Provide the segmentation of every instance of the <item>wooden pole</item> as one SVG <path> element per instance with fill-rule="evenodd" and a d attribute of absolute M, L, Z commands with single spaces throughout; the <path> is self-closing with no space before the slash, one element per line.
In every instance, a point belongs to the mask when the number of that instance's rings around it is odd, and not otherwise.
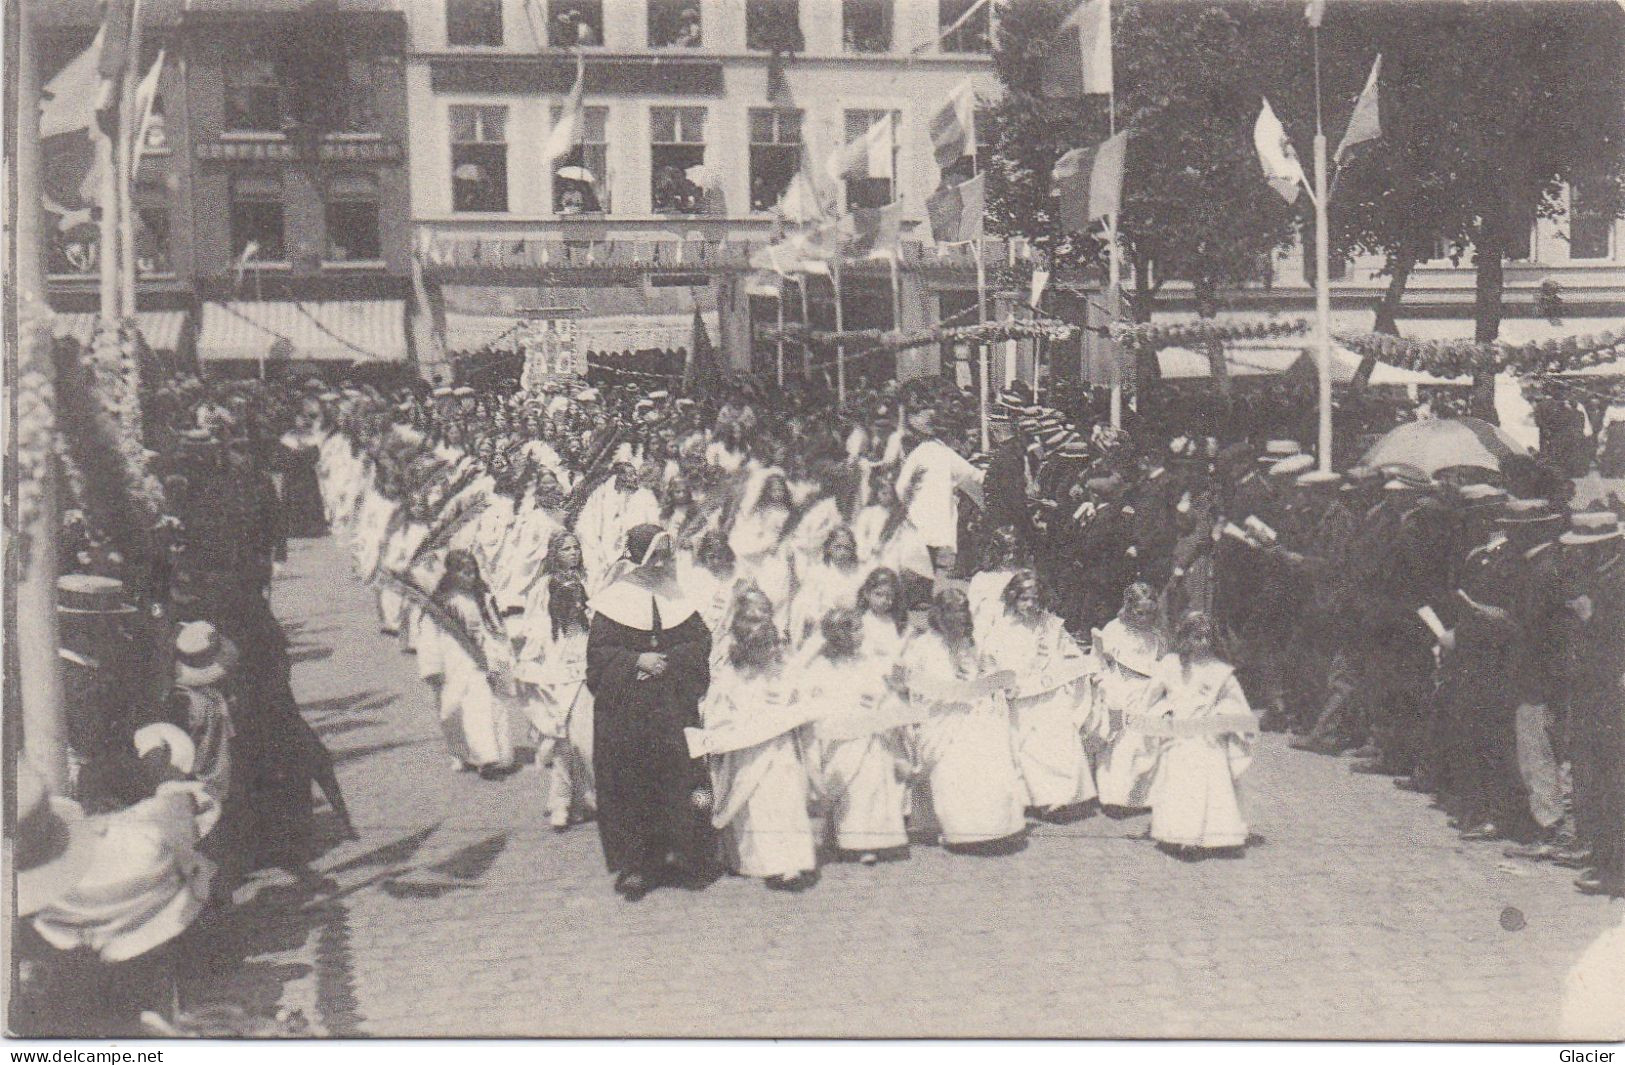
<path fill-rule="evenodd" d="M 988 344 L 982 343 L 978 345 L 979 357 L 979 412 L 981 448 L 984 453 L 990 450 L 989 395 L 989 381 L 990 365 Z M 979 236 L 972 244 L 976 276 L 979 325 L 987 322 L 985 270 L 983 260 L 982 241 Z"/>
<path fill-rule="evenodd" d="M 797 281 L 802 317 L 801 321 L 803 326 L 802 341 L 803 383 L 804 387 L 810 387 L 813 373 L 810 346 L 807 339 L 811 331 L 810 308 L 806 273 L 802 273 Z"/>
<path fill-rule="evenodd" d="M 785 316 L 784 307 L 784 280 L 781 276 L 776 299 L 777 321 L 778 331 L 776 345 L 776 377 L 778 386 L 782 393 L 785 383 L 784 342 Z"/>
<path fill-rule="evenodd" d="M 1332 468 L 1332 389 L 1330 343 L 1329 266 L 1329 240 L 1327 174 L 1327 144 L 1321 121 L 1320 90 L 1320 65 L 1318 28 L 1312 28 L 1316 98 L 1316 134 L 1314 138 L 1316 250 L 1316 327 L 1317 371 L 1319 390 L 1317 443 L 1319 470 L 1329 472 Z"/>
<path fill-rule="evenodd" d="M 141 123 L 135 99 L 140 76 L 142 1 L 133 0 L 127 59 L 122 77 L 116 157 L 118 185 L 120 292 L 120 317 L 133 320 L 137 310 L 133 188 L 135 178 L 134 145 L 135 127 Z"/>
<path fill-rule="evenodd" d="M 12 557 L 15 600 L 8 604 L 14 611 L 23 757 L 41 774 L 55 794 L 68 795 L 66 724 L 62 693 L 57 605 L 58 473 L 53 453 L 39 466 L 34 491 L 37 501 L 20 533 L 29 546 L 25 561 Z M 29 2 L 7 6 L 14 20 L 17 73 L 16 195 L 12 253 L 15 257 L 18 343 L 5 345 L 18 359 L 8 374 L 13 384 L 25 375 L 42 388 L 46 401 L 54 399 L 55 373 L 44 284 L 39 142 L 39 83 Z M 14 417 L 11 432 L 19 429 Z"/>
<path fill-rule="evenodd" d="M 831 261 L 831 275 L 834 294 L 834 308 L 835 330 L 838 337 L 844 332 L 844 316 L 842 304 L 841 263 L 842 256 L 838 251 Z M 846 384 L 844 343 L 838 340 L 836 348 L 836 383 L 838 407 L 844 407 L 846 400 Z"/>

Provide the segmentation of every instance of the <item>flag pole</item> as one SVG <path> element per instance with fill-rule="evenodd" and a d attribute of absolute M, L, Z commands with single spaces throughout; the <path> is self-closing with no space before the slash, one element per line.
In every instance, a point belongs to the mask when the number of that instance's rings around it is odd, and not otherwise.
<path fill-rule="evenodd" d="M 986 454 L 990 449 L 989 402 L 989 363 L 988 346 L 985 342 L 978 344 L 979 358 L 979 411 L 981 450 Z M 979 234 L 972 246 L 976 275 L 979 324 L 986 324 L 986 283 L 981 238 Z"/>
<path fill-rule="evenodd" d="M 844 407 L 846 400 L 846 388 L 844 343 L 840 338 L 844 330 L 844 320 L 842 302 L 841 266 L 843 254 L 839 248 L 831 261 L 831 276 L 834 295 L 834 323 L 837 336 L 836 355 L 836 382 L 838 407 Z"/>
<path fill-rule="evenodd" d="M 1319 396 L 1317 449 L 1320 471 L 1329 472 L 1332 468 L 1332 390 L 1330 344 L 1329 233 L 1327 182 L 1327 143 L 1322 124 L 1321 103 L 1321 72 L 1318 25 L 1311 24 L 1315 82 L 1316 131 L 1314 140 L 1315 172 L 1316 274 L 1316 335 Z"/>
<path fill-rule="evenodd" d="M 900 333 L 903 329 L 899 258 L 900 254 L 900 239 L 890 250 L 890 281 L 892 289 L 893 328 Z M 895 122 L 892 127 L 891 148 L 893 197 L 894 203 L 902 198 L 898 189 L 900 171 L 898 166 L 899 154 L 899 144 Z"/>
<path fill-rule="evenodd" d="M 133 186 L 135 173 L 133 136 L 141 118 L 136 114 L 136 88 L 141 76 L 141 15 L 142 0 L 132 0 L 127 56 L 121 78 L 118 137 L 116 153 L 118 183 L 120 302 L 120 317 L 133 319 L 136 311 Z"/>
<path fill-rule="evenodd" d="M 801 321 L 803 328 L 801 346 L 802 350 L 803 378 L 804 387 L 811 387 L 813 375 L 810 344 L 808 343 L 811 327 L 809 298 L 807 288 L 807 275 L 804 271 L 798 278 L 797 284 L 802 315 Z"/>
<path fill-rule="evenodd" d="M 1106 303 L 1108 332 L 1105 337 L 1110 359 L 1110 424 L 1113 429 L 1120 429 L 1122 425 L 1123 388 L 1122 355 L 1121 347 L 1113 340 L 1109 331 L 1116 323 L 1121 312 L 1120 302 L 1121 263 L 1117 227 L 1118 216 L 1115 211 L 1107 220 L 1108 258 L 1108 289 Z M 1112 91 L 1108 93 L 1108 136 L 1115 136 L 1115 79 L 1113 76 Z"/>
<path fill-rule="evenodd" d="M 778 386 L 782 392 L 785 383 L 784 348 L 785 314 L 784 303 L 784 278 L 780 275 L 776 300 L 777 322 L 776 363 L 776 378 Z"/>

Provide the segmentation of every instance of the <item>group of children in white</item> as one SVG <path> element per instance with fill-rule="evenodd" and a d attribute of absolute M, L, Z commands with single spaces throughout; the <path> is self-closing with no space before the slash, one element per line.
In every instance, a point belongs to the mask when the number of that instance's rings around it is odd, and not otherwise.
<path fill-rule="evenodd" d="M 1129 587 L 1119 615 L 1082 646 L 1046 608 L 1031 570 L 980 572 L 963 588 L 940 582 L 923 623 L 910 621 L 896 562 L 895 530 L 822 522 L 815 539 L 781 537 L 774 498 L 787 487 L 774 470 L 762 470 L 729 529 L 683 530 L 646 489 L 610 480 L 590 497 L 572 529 L 563 528 L 560 512 L 527 496 L 516 505 L 500 498 L 435 552 L 418 553 L 428 520 L 388 519 L 398 505 L 376 491 L 369 465 L 336 433 L 324 443 L 321 470 L 329 511 L 362 576 L 374 576 L 383 628 L 398 635 L 432 688 L 455 768 L 498 779 L 515 768 L 514 724 L 527 727 L 546 783 L 548 817 L 560 830 L 593 814 L 593 700 L 585 682 L 590 607 L 633 526 L 655 521 L 669 529 L 683 592 L 713 634 L 709 690 L 701 703 L 702 727 L 687 730 L 688 750 L 710 766 L 712 816 L 733 872 L 793 890 L 813 882 L 820 848 L 814 821 L 821 814 L 826 845 L 865 864 L 905 855 L 910 840 L 935 839 L 950 849 L 999 850 L 1026 833 L 1030 818 L 1060 822 L 1088 814 L 1095 802 L 1116 816 L 1150 813 L 1149 837 L 1186 860 L 1245 847 L 1248 835 L 1237 786 L 1250 761 L 1258 726 L 1232 668 L 1215 655 L 1211 621 L 1198 612 L 1164 625 L 1156 593 L 1144 583 Z M 411 582 L 375 578 L 405 571 Z"/>

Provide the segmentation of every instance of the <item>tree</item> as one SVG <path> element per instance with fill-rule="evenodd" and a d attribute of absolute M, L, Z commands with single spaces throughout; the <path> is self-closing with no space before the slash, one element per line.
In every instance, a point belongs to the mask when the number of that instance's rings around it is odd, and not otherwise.
<path fill-rule="evenodd" d="M 1526 232 L 1536 218 L 1558 218 L 1565 212 L 1564 186 L 1581 179 L 1615 217 L 1625 205 L 1621 115 L 1625 112 L 1625 20 L 1616 4 L 1448 0 L 1426 4 L 1382 5 L 1352 13 L 1343 26 L 1330 19 L 1325 30 L 1337 51 L 1383 52 L 1383 140 L 1366 157 L 1344 171 L 1331 209 L 1337 247 L 1385 253 L 1390 282 L 1377 314 L 1377 330 L 1398 333 L 1396 319 L 1410 270 L 1442 242 L 1459 263 L 1470 250 L 1475 268 L 1475 340 L 1497 340 L 1503 311 L 1504 263 L 1520 232 Z M 1493 419 L 1493 374 L 1475 378 L 1474 413 Z"/>
<path fill-rule="evenodd" d="M 1175 278 L 1191 284 L 1199 315 L 1210 318 L 1219 311 L 1226 288 L 1264 279 L 1271 253 L 1294 238 L 1294 212 L 1263 181 L 1250 133 L 1263 96 L 1284 63 L 1280 36 L 1287 26 L 1282 6 L 1253 3 L 1159 3 L 1154 0 L 1126 0 L 1114 9 L 1117 128 L 1130 131 L 1118 241 L 1133 285 L 1124 298 L 1134 321 L 1149 321 L 1164 283 Z M 1097 265 L 1105 251 L 1101 233 L 1062 233 L 1050 197 L 1050 167 L 1064 151 L 1103 140 L 1109 129 L 1105 98 L 1059 101 L 1043 97 L 1044 59 L 1073 0 L 1010 0 L 1000 8 L 1000 32 L 993 58 L 1006 94 L 996 110 L 997 164 L 990 176 L 990 209 L 998 226 L 1031 238 L 1060 264 Z"/>

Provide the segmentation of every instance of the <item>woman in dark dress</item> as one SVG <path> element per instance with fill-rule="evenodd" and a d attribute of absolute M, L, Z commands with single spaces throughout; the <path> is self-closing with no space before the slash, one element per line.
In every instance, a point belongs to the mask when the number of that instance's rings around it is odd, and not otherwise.
<path fill-rule="evenodd" d="M 714 838 L 709 826 L 710 800 L 704 763 L 690 758 L 683 729 L 700 725 L 698 705 L 709 684 L 710 633 L 676 583 L 671 537 L 657 525 L 643 524 L 628 532 L 626 552 L 608 586 L 590 603 L 594 613 L 588 637 L 586 683 L 595 700 L 593 759 L 597 788 L 599 830 L 608 870 L 616 875 L 615 891 L 634 902 L 659 884 L 705 875 L 714 853 Z"/>

